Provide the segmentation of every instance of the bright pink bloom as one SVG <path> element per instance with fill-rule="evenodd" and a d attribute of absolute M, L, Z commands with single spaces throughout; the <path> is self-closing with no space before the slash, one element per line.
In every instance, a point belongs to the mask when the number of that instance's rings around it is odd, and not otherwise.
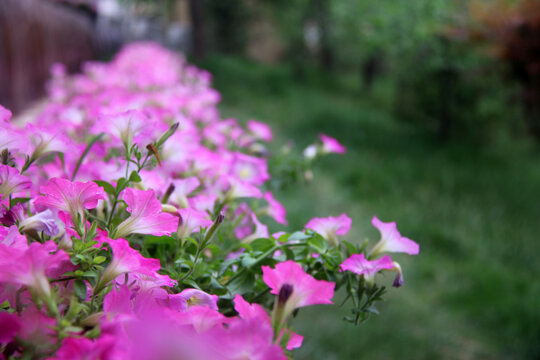
<path fill-rule="evenodd" d="M 132 233 L 145 234 L 149 234 L 157 236 L 165 235 L 169 235 L 177 229 L 178 222 L 178 218 L 170 214 L 162 212 L 161 204 L 156 198 L 153 190 L 149 190 L 145 191 L 128 188 L 123 191 L 123 198 L 128 206 L 127 210 L 131 215 L 117 226 L 112 235 L 115 238 L 124 237 Z"/>
<path fill-rule="evenodd" d="M 352 222 L 352 220 L 344 213 L 337 217 L 319 218 L 313 218 L 307 223 L 305 227 L 314 231 L 320 234 L 324 238 L 331 243 L 336 246 L 340 243 L 339 242 L 337 235 L 345 235 L 350 229 Z"/>
<path fill-rule="evenodd" d="M 265 309 L 260 305 L 256 303 L 251 304 L 246 301 L 240 294 L 236 294 L 234 299 L 235 309 L 239 315 L 243 319 L 258 319 L 260 323 L 265 323 L 270 324 L 271 320 Z M 292 350 L 296 348 L 300 348 L 302 344 L 303 340 L 303 336 L 290 331 L 290 336 L 289 340 L 287 344 L 287 350 Z M 280 339 L 283 335 L 283 330 L 280 336 Z"/>
<path fill-rule="evenodd" d="M 240 180 L 237 178 L 230 176 L 224 178 L 222 182 L 229 188 L 226 198 L 229 199 L 241 198 L 245 197 L 260 198 L 262 197 L 262 193 L 259 188 L 248 182 Z"/>
<path fill-rule="evenodd" d="M 131 110 L 120 113 L 102 116 L 100 120 L 96 125 L 95 132 L 104 132 L 111 135 L 115 138 L 121 140 L 124 145 L 130 147 L 135 142 L 144 145 L 152 141 L 153 134 L 156 129 L 156 125 L 153 120 L 140 111 Z"/>
<path fill-rule="evenodd" d="M 48 360 L 111 360 L 118 359 L 119 354 L 115 351 L 115 344 L 119 341 L 115 337 L 108 335 L 104 335 L 93 341 L 85 337 L 75 338 L 65 338 L 55 357 Z"/>
<path fill-rule="evenodd" d="M 335 283 L 322 280 L 317 280 L 305 272 L 299 264 L 291 260 L 279 263 L 273 269 L 267 266 L 262 266 L 263 280 L 271 289 L 272 294 L 278 295 L 278 301 L 285 303 L 280 306 L 284 307 L 282 321 L 284 322 L 294 309 L 306 306 L 320 304 L 332 304 L 331 300 L 334 294 Z M 285 288 L 287 295 L 285 299 L 281 299 L 282 293 Z"/>
<path fill-rule="evenodd" d="M 247 123 L 247 127 L 250 133 L 254 135 L 257 138 L 261 140 L 269 142 L 272 141 L 273 137 L 272 131 L 270 127 L 267 124 L 253 120 L 248 120 Z"/>
<path fill-rule="evenodd" d="M 29 178 L 20 174 L 18 170 L 12 167 L 5 165 L 0 165 L 0 194 L 4 196 L 8 196 L 11 194 L 23 191 L 28 189 L 33 185 Z"/>
<path fill-rule="evenodd" d="M 380 221 L 375 215 L 372 220 L 373 226 L 377 228 L 381 234 L 381 238 L 371 251 L 370 256 L 373 256 L 385 252 L 403 252 L 412 255 L 417 255 L 419 252 L 419 245 L 412 240 L 402 236 L 397 229 L 396 223 L 394 222 L 385 223 Z"/>
<path fill-rule="evenodd" d="M 49 181 L 47 185 L 40 187 L 40 191 L 44 196 L 36 199 L 34 204 L 39 206 L 52 207 L 69 213 L 74 221 L 77 219 L 77 215 L 84 216 L 84 209 L 90 209 L 95 208 L 100 200 L 105 198 L 105 194 L 104 190 L 93 182 L 72 182 L 66 179 L 54 178 Z"/>
<path fill-rule="evenodd" d="M 34 290 L 40 296 L 49 297 L 51 291 L 47 276 L 66 266 L 69 262 L 69 255 L 62 250 L 56 251 L 57 247 L 54 242 L 50 241 L 43 244 L 36 242 L 30 244 L 27 249 L 19 249 L 7 246 L 0 243 L 0 282 L 23 285 Z"/>
<path fill-rule="evenodd" d="M 8 313 L 4 311 L 0 311 L 0 344 L 6 344 L 12 341 L 15 337 L 19 331 L 20 327 L 20 320 L 16 314 Z"/>
<path fill-rule="evenodd" d="M 365 259 L 363 252 L 362 254 L 353 254 L 340 265 L 341 271 L 350 271 L 356 274 L 364 276 L 368 282 L 373 282 L 375 274 L 380 271 L 386 269 L 390 269 L 394 268 L 394 264 L 388 254 L 379 259 L 371 261 Z"/>
<path fill-rule="evenodd" d="M 213 222 L 209 218 L 209 216 L 206 212 L 188 208 L 184 209 L 180 209 L 178 213 L 180 217 L 180 221 L 178 229 L 178 238 L 184 238 L 189 236 L 195 232 L 199 232 L 201 226 L 204 228 L 210 226 Z"/>
<path fill-rule="evenodd" d="M 342 154 L 346 152 L 346 148 L 335 139 L 324 134 L 320 134 L 319 137 L 323 144 L 323 152 L 328 153 L 335 153 Z"/>
<path fill-rule="evenodd" d="M 137 275 L 145 275 L 152 278 L 157 278 L 157 272 L 161 267 L 160 261 L 157 259 L 143 257 L 140 252 L 131 248 L 128 242 L 125 239 L 107 240 L 112 250 L 112 260 L 104 271 L 101 282 L 102 286 L 113 280 L 118 276 L 125 273 L 133 273 Z"/>
<path fill-rule="evenodd" d="M 272 193 L 269 191 L 263 194 L 264 199 L 268 202 L 268 206 L 267 211 L 270 216 L 277 222 L 283 225 L 287 225 L 286 214 L 286 210 L 284 206 L 278 201 L 274 197 Z"/>

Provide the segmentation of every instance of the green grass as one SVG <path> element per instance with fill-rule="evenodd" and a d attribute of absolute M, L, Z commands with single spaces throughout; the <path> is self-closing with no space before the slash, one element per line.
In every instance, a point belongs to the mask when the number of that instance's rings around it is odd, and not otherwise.
<path fill-rule="evenodd" d="M 380 306 L 381 314 L 356 327 L 340 321 L 347 311 L 336 307 L 318 307 L 302 310 L 294 321 L 295 329 L 306 337 L 304 348 L 294 353 L 295 359 L 523 359 L 540 358 L 540 261 L 540 162 L 534 148 L 524 141 L 479 147 L 457 142 L 440 144 L 428 134 L 396 119 L 389 110 L 392 96 L 390 85 L 381 82 L 369 96 L 355 86 L 356 76 L 336 80 L 315 72 L 304 75 L 301 82 L 288 67 L 270 67 L 228 58 L 214 58 L 201 65 L 214 73 L 215 86 L 224 96 L 220 108 L 224 116 L 245 120 L 252 118 L 267 122 L 275 129 L 278 145 L 292 138 L 299 150 L 314 140 L 320 131 L 337 138 L 349 148 L 345 156 L 330 155 L 317 165 L 313 183 L 298 184 L 276 194 L 289 210 L 290 229 L 301 228 L 311 217 L 334 215 L 345 212 L 353 218 L 353 229 L 347 237 L 350 241 L 375 240 L 379 237 L 369 222 L 374 213 L 384 221 L 397 221 L 401 233 L 417 241 L 421 247 L 420 256 L 395 255 L 405 270 L 405 287 L 390 290 L 387 302 Z"/>

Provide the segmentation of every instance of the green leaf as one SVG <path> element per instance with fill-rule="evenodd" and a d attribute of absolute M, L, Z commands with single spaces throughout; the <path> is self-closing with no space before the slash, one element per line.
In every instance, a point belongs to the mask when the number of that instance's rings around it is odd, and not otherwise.
<path fill-rule="evenodd" d="M 107 193 L 111 195 L 115 195 L 115 188 L 109 183 L 105 181 L 98 180 L 94 180 L 94 181 L 98 186 L 102 187 L 105 191 Z"/>
<path fill-rule="evenodd" d="M 141 182 L 141 178 L 137 172 L 137 171 L 134 170 L 130 175 L 129 180 L 131 182 Z"/>
<path fill-rule="evenodd" d="M 265 252 L 269 250 L 276 245 L 276 243 L 274 239 L 270 238 L 260 238 L 253 240 L 251 243 L 251 247 L 253 251 L 258 252 Z"/>
<path fill-rule="evenodd" d="M 314 250 L 316 252 L 321 254 L 325 252 L 328 248 L 328 244 L 326 240 L 319 235 L 315 235 L 315 236 L 309 239 L 308 242 L 308 246 Z"/>
<path fill-rule="evenodd" d="M 358 253 L 356 246 L 349 242 L 344 240 L 342 242 L 345 246 L 349 255 L 356 254 Z"/>
<path fill-rule="evenodd" d="M 306 233 L 300 231 L 296 231 L 289 236 L 288 241 L 302 241 L 310 238 L 312 236 L 305 234 Z"/>
<path fill-rule="evenodd" d="M 106 262 L 106 257 L 102 256 L 98 256 L 94 258 L 93 261 L 94 264 L 100 264 L 104 262 L 105 260 Z"/>
<path fill-rule="evenodd" d="M 85 282 L 82 280 L 78 279 L 74 281 L 74 291 L 80 300 L 85 300 L 87 296 L 87 290 Z"/>
<path fill-rule="evenodd" d="M 244 255 L 243 257 L 242 255 L 242 261 L 241 263 L 242 267 L 249 267 L 255 263 L 256 263 L 256 259 L 248 255 Z"/>

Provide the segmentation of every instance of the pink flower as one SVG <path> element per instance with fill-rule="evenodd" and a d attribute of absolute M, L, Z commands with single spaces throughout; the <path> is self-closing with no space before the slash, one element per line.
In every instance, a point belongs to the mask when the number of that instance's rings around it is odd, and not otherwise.
<path fill-rule="evenodd" d="M 144 145 L 152 140 L 153 134 L 156 128 L 156 124 L 142 112 L 134 110 L 130 110 L 120 113 L 103 116 L 96 125 L 95 132 L 105 132 L 117 139 L 121 140 L 125 146 L 130 147 L 135 142 Z"/>
<path fill-rule="evenodd" d="M 0 122 L 9 122 L 12 116 L 12 112 L 8 109 L 0 105 Z"/>
<path fill-rule="evenodd" d="M 246 237 L 242 240 L 243 242 L 247 243 L 259 238 L 268 238 L 269 236 L 268 227 L 259 221 L 254 213 L 251 213 L 251 219 L 253 223 L 255 226 L 255 231 L 250 235 Z"/>
<path fill-rule="evenodd" d="M 262 266 L 263 280 L 271 289 L 272 294 L 278 295 L 278 302 L 283 309 L 282 314 L 277 321 L 281 323 L 297 308 L 318 304 L 332 304 L 331 300 L 334 294 L 335 283 L 322 280 L 317 280 L 305 272 L 301 266 L 292 260 L 277 264 L 274 269 L 267 266 Z"/>
<path fill-rule="evenodd" d="M 272 141 L 273 137 L 272 131 L 271 128 L 267 124 L 253 120 L 248 120 L 247 123 L 247 127 L 250 133 L 254 135 L 257 138 L 264 141 L 268 142 Z"/>
<path fill-rule="evenodd" d="M 248 182 L 240 180 L 232 176 L 226 176 L 222 181 L 223 184 L 228 185 L 229 189 L 226 196 L 226 200 L 228 200 L 245 197 L 260 198 L 262 197 L 262 193 L 259 188 L 253 185 Z"/>
<path fill-rule="evenodd" d="M 178 228 L 178 238 L 182 239 L 189 236 L 195 232 L 199 232 L 200 227 L 206 228 L 214 223 L 209 219 L 209 215 L 205 212 L 189 208 L 181 209 L 177 212 L 180 216 L 180 222 Z"/>
<path fill-rule="evenodd" d="M 346 148 L 335 139 L 324 134 L 320 134 L 319 137 L 323 144 L 323 152 L 328 153 L 335 153 L 342 154 L 346 152 Z"/>
<path fill-rule="evenodd" d="M 328 241 L 335 246 L 339 245 L 339 241 L 336 235 L 343 235 L 347 234 L 351 226 L 352 220 L 344 213 L 337 217 L 319 218 L 313 218 L 306 224 L 305 228 L 311 229 L 319 234 Z"/>
<path fill-rule="evenodd" d="M 126 273 L 132 273 L 139 276 L 143 275 L 151 278 L 158 279 L 159 275 L 157 272 L 161 267 L 160 261 L 157 259 L 143 257 L 140 252 L 131 248 L 128 242 L 124 239 L 118 239 L 114 240 L 107 240 L 112 250 L 113 258 L 105 270 L 100 281 L 100 284 L 96 285 L 96 288 L 103 286 L 120 275 Z"/>
<path fill-rule="evenodd" d="M 12 167 L 5 165 L 0 165 L 0 194 L 6 197 L 11 194 L 23 191 L 28 189 L 33 185 L 29 178 L 20 174 L 18 170 Z"/>
<path fill-rule="evenodd" d="M 174 295 L 169 295 L 169 297 L 173 297 L 178 296 L 184 300 L 188 308 L 192 306 L 205 306 L 217 311 L 218 309 L 217 303 L 218 299 L 219 299 L 217 295 L 212 295 L 197 289 L 193 289 L 185 289 L 178 294 Z"/>
<path fill-rule="evenodd" d="M 110 335 L 104 335 L 93 341 L 85 337 L 75 338 L 71 337 L 64 340 L 55 357 L 48 360 L 111 360 L 118 359 L 119 354 L 115 351 L 115 344 L 117 343 L 118 339 Z"/>
<path fill-rule="evenodd" d="M 261 185 L 271 177 L 268 172 L 266 159 L 256 157 L 243 154 L 237 151 L 233 156 L 232 162 L 230 167 L 232 175 L 243 181 L 247 182 L 254 185 Z"/>
<path fill-rule="evenodd" d="M 403 252 L 412 255 L 417 255 L 419 252 L 419 245 L 412 240 L 402 236 L 397 229 L 396 223 L 394 222 L 385 223 L 380 221 L 375 215 L 372 220 L 373 226 L 377 228 L 381 235 L 381 239 L 370 252 L 370 257 L 371 257 L 384 252 Z"/>
<path fill-rule="evenodd" d="M 0 311 L 0 324 L 3 326 L 0 326 L 0 344 L 7 344 L 12 341 L 13 341 L 15 337 L 19 331 L 21 325 L 20 320 L 16 314 L 8 313 L 4 311 Z"/>
<path fill-rule="evenodd" d="M 112 237 L 117 238 L 124 237 L 132 233 L 145 234 L 149 234 L 157 236 L 165 235 L 169 235 L 177 229 L 178 222 L 178 218 L 170 214 L 161 212 L 162 209 L 161 204 L 156 198 L 153 190 L 149 190 L 145 191 L 128 188 L 126 188 L 123 193 L 124 200 L 128 206 L 127 210 L 131 215 L 119 225 L 113 232 Z"/>
<path fill-rule="evenodd" d="M 66 179 L 54 178 L 49 181 L 47 185 L 40 187 L 40 192 L 45 195 L 36 199 L 34 204 L 43 206 L 56 208 L 69 213 L 74 221 L 77 219 L 77 214 L 84 218 L 84 209 L 90 209 L 95 208 L 100 200 L 105 198 L 105 193 L 102 188 L 98 186 L 93 182 L 72 182 Z"/>
<path fill-rule="evenodd" d="M 50 241 L 43 244 L 36 242 L 30 244 L 27 249 L 20 249 L 9 247 L 4 244 L 0 243 L 0 282 L 2 282 L 26 286 L 34 291 L 40 296 L 45 299 L 50 297 L 51 293 L 50 285 L 46 275 L 57 272 L 69 263 L 69 255 L 62 250 L 56 251 L 57 247 L 54 242 Z"/>
<path fill-rule="evenodd" d="M 363 252 L 362 254 L 353 254 L 340 265 L 341 271 L 350 271 L 356 274 L 365 276 L 366 282 L 373 283 L 374 277 L 376 273 L 382 270 L 386 269 L 390 269 L 394 268 L 394 264 L 388 254 L 379 259 L 371 261 L 365 259 Z"/>
<path fill-rule="evenodd" d="M 174 189 L 170 197 L 173 201 L 175 203 L 182 208 L 187 208 L 189 205 L 187 196 L 195 190 L 200 186 L 200 180 L 196 177 L 187 177 L 189 178 L 173 180 L 172 182 Z"/>
<path fill-rule="evenodd" d="M 272 193 L 269 191 L 263 194 L 264 199 L 268 202 L 268 206 L 267 211 L 270 216 L 277 222 L 283 225 L 287 225 L 286 214 L 286 210 L 284 206 L 278 201 L 274 198 Z"/>

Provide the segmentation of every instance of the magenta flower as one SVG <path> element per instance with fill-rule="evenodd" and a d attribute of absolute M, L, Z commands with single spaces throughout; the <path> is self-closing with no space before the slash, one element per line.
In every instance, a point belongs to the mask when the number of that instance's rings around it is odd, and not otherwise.
<path fill-rule="evenodd" d="M 268 227 L 259 221 L 254 213 L 251 213 L 251 220 L 255 226 L 255 231 L 251 234 L 243 239 L 242 242 L 247 243 L 259 238 L 268 238 L 269 236 Z"/>
<path fill-rule="evenodd" d="M 113 232 L 112 238 L 121 238 L 133 233 L 144 234 L 149 234 L 157 236 L 165 235 L 169 235 L 177 229 L 178 222 L 178 218 L 170 214 L 162 212 L 161 204 L 156 198 L 153 190 L 149 190 L 145 191 L 128 188 L 126 188 L 123 193 L 124 200 L 128 206 L 127 210 L 131 215 L 119 225 Z"/>
<path fill-rule="evenodd" d="M 160 260 L 156 259 L 143 257 L 140 252 L 131 248 L 128 242 L 124 239 L 117 239 L 115 240 L 108 240 L 109 245 L 112 250 L 112 259 L 111 261 L 105 270 L 99 283 L 96 287 L 97 288 L 105 285 L 120 275 L 126 273 L 133 273 L 139 276 L 143 275 L 152 278 L 158 279 L 157 271 L 161 268 Z"/>
<path fill-rule="evenodd" d="M 371 261 L 365 259 L 363 252 L 362 254 L 353 254 L 340 265 L 341 271 L 349 271 L 359 275 L 363 275 L 368 283 L 373 283 L 375 274 L 380 271 L 386 269 L 394 269 L 394 264 L 388 254 L 379 259 Z"/>
<path fill-rule="evenodd" d="M 264 193 L 263 197 L 268 203 L 267 213 L 277 222 L 283 225 L 287 225 L 286 214 L 286 210 L 284 206 L 278 201 L 274 198 L 272 193 L 269 191 Z"/>
<path fill-rule="evenodd" d="M 331 137 L 324 134 L 319 134 L 319 138 L 323 144 L 323 152 L 326 153 L 335 153 L 342 154 L 346 152 L 346 148 L 341 144 L 334 138 Z"/>
<path fill-rule="evenodd" d="M 268 142 L 272 141 L 273 137 L 272 131 L 270 127 L 267 124 L 253 120 L 248 120 L 247 123 L 247 127 L 250 133 L 259 139 Z"/>
<path fill-rule="evenodd" d="M 23 191 L 28 189 L 33 185 L 29 178 L 20 174 L 18 170 L 12 167 L 5 165 L 0 165 L 0 194 L 5 197 L 11 194 Z"/>
<path fill-rule="evenodd" d="M 72 182 L 66 179 L 54 178 L 49 181 L 47 185 L 40 187 L 40 191 L 44 196 L 36 199 L 34 204 L 43 206 L 56 208 L 62 211 L 68 212 L 75 223 L 78 215 L 84 218 L 84 209 L 90 209 L 95 208 L 100 200 L 105 198 L 105 193 L 102 188 L 97 185 L 93 182 Z"/>
<path fill-rule="evenodd" d="M 134 110 L 129 110 L 124 112 L 102 116 L 95 127 L 95 132 L 104 132 L 109 134 L 115 138 L 121 140 L 124 145 L 129 148 L 134 142 L 143 144 L 151 142 L 153 134 L 156 129 L 156 125 L 153 120 L 140 111 Z"/>
<path fill-rule="evenodd" d="M 319 218 L 313 218 L 306 224 L 305 228 L 311 229 L 319 234 L 328 241 L 335 246 L 339 245 L 338 235 L 343 235 L 347 234 L 351 226 L 352 220 L 344 213 L 337 217 Z"/>
<path fill-rule="evenodd" d="M 181 208 L 185 208 L 189 207 L 188 196 L 191 193 L 199 187 L 200 183 L 199 179 L 196 177 L 187 177 L 189 178 L 173 180 L 172 182 L 174 189 L 171 195 L 171 200 Z"/>
<path fill-rule="evenodd" d="M 117 353 L 115 346 L 118 341 L 118 339 L 110 335 L 104 335 L 93 341 L 85 337 L 77 338 L 65 338 L 55 357 L 48 360 L 109 360 L 118 359 L 122 354 Z"/>
<path fill-rule="evenodd" d="M 266 159 L 256 157 L 243 154 L 239 152 L 233 153 L 233 158 L 230 166 L 231 174 L 241 180 L 254 185 L 261 185 L 270 178 L 268 171 Z"/>
<path fill-rule="evenodd" d="M 200 227 L 206 228 L 214 223 L 209 218 L 209 216 L 206 212 L 188 208 L 185 209 L 180 209 L 178 212 L 180 219 L 177 235 L 179 239 L 185 238 L 191 235 L 192 233 L 199 232 Z"/>
<path fill-rule="evenodd" d="M 9 122 L 12 116 L 12 112 L 8 109 L 0 105 L 0 122 Z"/>
<path fill-rule="evenodd" d="M 278 295 L 277 301 L 282 309 L 279 319 L 273 319 L 282 324 L 291 313 L 297 308 L 318 304 L 332 304 L 331 300 L 334 294 L 335 284 L 324 280 L 317 280 L 305 272 L 299 264 L 291 260 L 277 264 L 273 269 L 267 266 L 262 266 L 263 280 L 271 289 L 272 294 Z"/>
<path fill-rule="evenodd" d="M 384 252 L 403 252 L 412 255 L 417 255 L 419 252 L 419 245 L 412 240 L 402 236 L 397 229 L 396 223 L 394 222 L 385 223 L 380 221 L 375 215 L 372 220 L 373 226 L 377 228 L 381 234 L 381 238 L 371 251 L 369 255 L 372 257 Z"/>
<path fill-rule="evenodd" d="M 57 247 L 54 242 L 50 241 L 43 244 L 36 242 L 30 244 L 27 249 L 21 249 L 10 247 L 0 243 L 0 283 L 4 282 L 13 284 L 26 286 L 34 291 L 43 299 L 48 299 L 51 294 L 50 285 L 47 278 L 47 274 L 55 273 L 69 263 L 69 255 L 62 250 L 56 251 Z"/>

